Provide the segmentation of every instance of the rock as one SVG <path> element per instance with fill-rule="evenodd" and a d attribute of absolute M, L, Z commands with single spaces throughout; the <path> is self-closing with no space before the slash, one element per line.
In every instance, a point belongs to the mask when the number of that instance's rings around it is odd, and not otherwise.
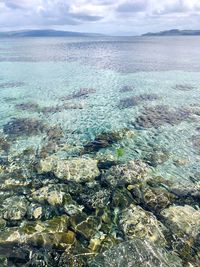
<path fill-rule="evenodd" d="M 78 91 L 77 92 L 73 92 L 73 93 L 68 95 L 61 98 L 61 100 L 69 100 L 83 97 L 87 97 L 91 94 L 96 93 L 96 89 L 92 88 L 82 88 Z"/>
<path fill-rule="evenodd" d="M 10 144 L 6 139 L 6 138 L 0 136 L 0 151 L 3 151 L 8 152 L 10 148 L 11 145 Z"/>
<path fill-rule="evenodd" d="M 117 207 L 121 209 L 123 209 L 127 207 L 132 203 L 134 202 L 134 201 L 130 192 L 124 188 L 117 188 L 112 194 L 112 207 Z"/>
<path fill-rule="evenodd" d="M 39 105 L 35 103 L 29 102 L 28 103 L 24 103 L 18 104 L 15 105 L 15 108 L 23 111 L 28 111 L 37 112 L 39 109 Z"/>
<path fill-rule="evenodd" d="M 90 209 L 102 209 L 106 207 L 110 202 L 111 191 L 109 189 L 101 188 L 98 184 L 93 188 L 85 187 L 78 197 L 79 201 L 86 207 Z"/>
<path fill-rule="evenodd" d="M 4 229 L 6 226 L 6 221 L 2 218 L 0 218 L 0 230 Z"/>
<path fill-rule="evenodd" d="M 29 203 L 24 196 L 14 196 L 6 199 L 4 201 L 2 205 L 2 210 L 3 218 L 7 220 L 14 221 L 22 220 L 26 214 Z"/>
<path fill-rule="evenodd" d="M 27 136 L 37 135 L 43 132 L 47 129 L 47 126 L 40 121 L 36 119 L 32 118 L 16 118 L 14 119 L 13 119 L 3 126 L 3 129 L 4 133 L 10 136 L 14 136 L 18 137 L 26 135 Z"/>
<path fill-rule="evenodd" d="M 82 235 L 85 239 L 90 240 L 91 237 L 94 236 L 97 231 L 98 228 L 100 223 L 100 218 L 99 218 L 92 216 L 88 216 L 87 214 L 83 213 L 72 216 L 70 219 L 70 222 L 73 230 L 78 233 Z"/>
<path fill-rule="evenodd" d="M 146 163 L 153 167 L 157 167 L 157 166 L 162 164 L 166 162 L 169 158 L 169 153 L 166 149 L 160 148 L 156 148 L 151 152 L 146 154 L 143 159 Z"/>
<path fill-rule="evenodd" d="M 30 244 L 35 246 L 44 247 L 64 249 L 68 246 L 73 244 L 75 241 L 75 233 L 69 230 L 68 229 L 68 215 L 63 215 L 59 216 L 53 218 L 53 219 L 42 222 L 40 221 L 32 222 L 28 222 L 23 224 L 19 227 L 15 227 L 9 228 L 0 233 L 0 243 L 2 246 L 15 243 L 20 244 Z"/>
<path fill-rule="evenodd" d="M 197 210 L 190 206 L 187 205 L 183 206 L 172 206 L 160 212 L 164 219 L 164 223 L 168 226 L 172 233 L 173 237 L 172 245 L 174 249 L 186 262 L 191 261 L 198 265 L 199 260 L 200 250 L 200 209 Z"/>
<path fill-rule="evenodd" d="M 145 240 L 135 239 L 135 240 L 124 242 L 118 245 L 117 245 L 101 254 L 98 255 L 92 260 L 88 263 L 88 267 L 120 267 L 124 266 L 133 267 L 156 267 L 160 266 L 165 267 L 181 267 L 183 266 L 180 258 L 165 250 L 162 250 L 151 243 Z"/>
<path fill-rule="evenodd" d="M 154 243 L 160 246 L 165 247 L 167 243 L 165 238 L 164 233 L 166 229 L 162 223 L 158 221 L 154 215 L 150 212 L 143 210 L 140 206 L 132 205 L 122 211 L 120 220 L 120 224 L 124 232 L 126 237 L 129 239 L 134 239 L 136 238 L 145 239 Z"/>
<path fill-rule="evenodd" d="M 140 104 L 144 101 L 153 101 L 158 99 L 159 97 L 155 94 L 143 94 L 136 96 L 128 97 L 124 99 L 121 99 L 119 105 L 120 108 L 127 108 L 136 106 Z"/>
<path fill-rule="evenodd" d="M 47 202 L 49 204 L 53 206 L 60 205 L 62 205 L 64 201 L 64 197 L 66 193 L 65 191 L 66 189 L 66 185 L 58 185 L 48 185 L 50 186 L 45 186 L 37 190 L 33 191 L 31 196 L 33 200 L 40 202 L 38 203 L 43 203 Z"/>
<path fill-rule="evenodd" d="M 118 185 L 123 185 L 123 184 L 127 185 L 144 182 L 148 180 L 148 169 L 146 164 L 141 161 L 137 160 L 133 161 L 131 161 L 126 164 L 119 165 L 111 167 L 109 170 L 105 171 L 104 172 L 102 176 L 102 181 L 108 184 L 113 187 L 117 186 Z"/>
<path fill-rule="evenodd" d="M 121 93 L 126 92 L 131 92 L 136 88 L 133 86 L 126 85 L 124 86 L 120 89 L 120 92 L 123 92 Z"/>
<path fill-rule="evenodd" d="M 42 206 L 39 206 L 41 205 L 35 203 L 31 203 L 28 208 L 27 213 L 27 217 L 30 219 L 35 219 L 33 220 L 40 219 L 41 219 L 41 218 L 43 214 L 43 210 Z"/>
<path fill-rule="evenodd" d="M 136 128 L 149 128 L 153 127 L 157 128 L 165 124 L 176 125 L 187 119 L 188 119 L 191 114 L 191 113 L 183 109 L 169 109 L 169 107 L 164 105 L 157 105 L 159 106 L 151 107 L 146 107 L 144 110 L 142 115 L 138 116 L 133 124 Z"/>
<path fill-rule="evenodd" d="M 21 87 L 25 85 L 25 83 L 20 81 L 12 81 L 14 82 L 10 82 L 0 83 L 0 88 L 3 89 L 8 88 L 12 88 Z"/>
<path fill-rule="evenodd" d="M 162 211 L 161 214 L 165 219 L 168 225 L 179 235 L 180 232 L 180 236 L 183 234 L 187 235 L 194 238 L 197 238 L 199 234 L 200 228 L 200 211 L 199 209 L 197 210 L 193 208 L 194 207 L 188 205 L 182 206 L 176 206 L 174 205 Z"/>
<path fill-rule="evenodd" d="M 84 150 L 83 148 L 82 154 L 90 153 L 94 152 L 98 152 L 100 149 L 109 147 L 110 146 L 126 138 L 130 138 L 134 136 L 135 134 L 134 132 L 126 128 L 112 132 L 102 133 L 98 135 L 97 135 L 93 141 L 91 141 L 84 145 Z"/>
<path fill-rule="evenodd" d="M 54 113 L 61 112 L 65 110 L 78 109 L 83 109 L 84 107 L 85 106 L 81 103 L 63 103 L 65 104 L 55 106 L 45 107 L 41 108 L 40 111 L 45 114 Z"/>
<path fill-rule="evenodd" d="M 148 186 L 136 185 L 136 186 L 131 188 L 131 192 L 133 196 L 133 198 L 138 202 L 136 203 L 141 204 L 144 206 L 148 209 L 157 213 L 161 213 L 159 212 L 164 209 L 170 205 L 174 197 L 174 196 L 165 189 L 163 188 L 153 188 Z"/>
<path fill-rule="evenodd" d="M 40 161 L 40 163 L 38 167 L 38 172 L 41 173 L 53 172 L 56 177 L 62 180 L 65 180 L 77 182 L 84 182 L 93 181 L 100 174 L 99 170 L 97 166 L 97 160 L 82 158 L 76 158 L 65 160 L 60 159 L 56 157 L 49 157 L 45 159 Z"/>
<path fill-rule="evenodd" d="M 177 85 L 173 87 L 173 89 L 183 91 L 190 91 L 196 89 L 196 87 L 192 85 L 188 84 L 177 84 Z"/>

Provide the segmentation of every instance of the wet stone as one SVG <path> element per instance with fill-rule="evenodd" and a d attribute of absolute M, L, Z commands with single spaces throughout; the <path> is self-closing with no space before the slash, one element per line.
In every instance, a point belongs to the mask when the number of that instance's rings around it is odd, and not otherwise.
<path fill-rule="evenodd" d="M 60 205 L 62 205 L 64 201 L 64 196 L 66 195 L 67 187 L 66 185 L 47 185 L 49 186 L 45 186 L 37 190 L 33 191 L 31 196 L 33 200 L 40 202 L 38 203 L 43 203 L 47 202 L 49 204 L 53 206 Z"/>
<path fill-rule="evenodd" d="M 63 216 L 58 216 L 51 219 L 51 220 L 31 222 L 27 222 L 18 227 L 7 228 L 7 229 L 0 233 L 0 243 L 2 246 L 7 244 L 29 244 L 40 247 L 46 247 L 53 248 L 64 249 L 75 242 L 75 233 L 69 230 L 68 229 L 68 216 L 62 215 Z"/>
<path fill-rule="evenodd" d="M 162 223 L 158 221 L 154 215 L 150 212 L 148 212 L 143 209 L 140 206 L 132 205 L 122 211 L 120 218 L 120 224 L 124 232 L 125 236 L 129 239 L 133 239 L 138 238 L 145 239 L 158 245 L 164 247 L 167 243 L 165 238 L 164 233 L 166 229 Z"/>
<path fill-rule="evenodd" d="M 111 167 L 109 170 L 103 172 L 102 177 L 102 181 L 108 184 L 113 187 L 115 187 L 121 185 L 126 185 L 139 183 L 144 182 L 149 179 L 148 174 L 148 170 L 147 166 L 144 162 L 137 160 L 133 161 L 131 161 L 126 164 L 119 165 Z"/>
<path fill-rule="evenodd" d="M 135 240 L 124 242 L 108 250 L 101 254 L 97 255 L 94 259 L 89 262 L 88 267 L 120 267 L 124 266 L 135 267 L 156 267 L 160 266 L 165 267 L 181 267 L 183 266 L 180 258 L 170 253 L 165 250 L 162 250 L 156 246 L 149 242 L 145 240 L 135 239 Z"/>
<path fill-rule="evenodd" d="M 127 108 L 136 106 L 140 104 L 145 101 L 153 101 L 158 99 L 159 97 L 155 94 L 141 94 L 141 95 L 129 97 L 125 98 L 120 100 L 119 107 L 122 108 Z"/>
<path fill-rule="evenodd" d="M 82 235 L 85 239 L 89 240 L 97 231 L 97 230 L 99 227 L 100 223 L 100 219 L 96 217 L 92 216 L 88 216 L 87 214 L 83 213 L 70 217 L 70 222 L 73 230 L 76 232 L 77 232 Z"/>
<path fill-rule="evenodd" d="M 109 189 L 105 189 L 101 188 L 97 185 L 93 188 L 87 188 L 89 187 L 84 188 L 83 192 L 81 192 L 78 198 L 84 206 L 90 209 L 95 209 L 99 208 L 102 209 L 106 207 L 110 202 L 110 197 L 111 193 Z"/>
<path fill-rule="evenodd" d="M 162 222 L 166 224 L 173 234 L 173 240 L 172 245 L 175 251 L 183 258 L 185 262 L 190 261 L 194 262 L 195 264 L 194 266 L 198 265 L 200 252 L 200 224 L 200 213 L 199 209 L 195 210 L 192 206 L 186 205 L 184 206 L 171 206 L 167 209 L 163 210 L 161 214 L 165 220 Z"/>
<path fill-rule="evenodd" d="M 77 182 L 85 182 L 92 181 L 97 177 L 98 177 L 100 173 L 98 168 L 97 165 L 97 160 L 82 158 L 75 158 L 67 160 L 63 160 L 56 157 L 49 157 L 45 159 L 40 161 L 40 163 L 38 167 L 38 172 L 41 173 L 45 173 L 52 172 L 58 178 L 62 180 L 72 181 Z"/>
<path fill-rule="evenodd" d="M 3 218 L 7 220 L 14 221 L 22 220 L 26 214 L 29 203 L 23 196 L 12 196 L 14 197 L 10 197 L 4 200 L 2 206 L 2 210 Z"/>
<path fill-rule="evenodd" d="M 37 135 L 45 131 L 47 127 L 47 126 L 40 121 L 36 119 L 32 118 L 22 118 L 16 119 L 18 118 L 14 119 L 13 119 L 9 122 L 3 126 L 3 129 L 4 133 L 10 136 L 24 136 L 24 135 L 28 136 Z"/>
<path fill-rule="evenodd" d="M 188 205 L 182 206 L 176 206 L 174 205 L 162 211 L 161 214 L 164 217 L 168 224 L 173 230 L 176 234 L 181 236 L 183 234 L 190 236 L 194 238 L 198 238 L 199 233 L 200 229 L 200 211 L 199 209 L 197 210 L 192 207 Z"/>

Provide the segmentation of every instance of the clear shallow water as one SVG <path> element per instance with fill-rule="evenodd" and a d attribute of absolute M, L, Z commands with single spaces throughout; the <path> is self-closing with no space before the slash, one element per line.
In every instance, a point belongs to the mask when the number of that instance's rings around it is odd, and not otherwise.
<path fill-rule="evenodd" d="M 142 158 L 147 151 L 154 145 L 166 149 L 170 154 L 169 160 L 154 168 L 155 172 L 167 178 L 183 182 L 190 182 L 190 178 L 200 172 L 199 156 L 193 145 L 193 137 L 198 135 L 196 129 L 199 124 L 199 117 L 195 115 L 195 120 L 182 122 L 174 126 L 165 124 L 156 129 L 152 127 L 137 131 L 134 126 L 134 120 L 143 112 L 143 108 L 147 106 L 165 105 L 176 108 L 180 107 L 187 108 L 193 105 L 199 105 L 200 95 L 200 78 L 198 70 L 200 69 L 199 37 L 182 37 L 178 38 L 112 38 L 98 39 L 78 38 L 66 39 L 60 38 L 36 39 L 2 39 L 0 46 L 0 87 L 1 101 L 0 110 L 1 115 L 0 122 L 1 128 L 14 117 L 25 117 L 38 118 L 51 125 L 60 125 L 64 130 L 67 142 L 80 147 L 87 142 L 93 140 L 97 134 L 127 127 L 136 131 L 136 136 L 125 143 L 115 145 L 107 149 L 100 150 L 101 152 L 115 154 L 117 148 L 122 146 L 124 150 L 123 160 Z M 92 88 L 97 91 L 85 97 L 68 100 L 63 102 L 83 105 L 83 109 L 66 109 L 58 112 L 54 111 L 46 113 L 16 109 L 16 104 L 27 103 L 36 103 L 41 107 L 54 107 L 63 104 L 61 98 L 82 88 Z M 119 100 L 132 96 L 137 96 L 143 94 L 157 94 L 158 100 L 141 102 L 137 105 L 123 109 L 119 108 Z M 20 137 L 12 146 L 13 153 L 18 152 L 28 146 L 39 146 L 43 136 L 36 136 L 29 138 Z M 190 85 L 195 87 L 191 90 L 175 90 L 175 85 Z M 123 86 L 134 86 L 134 90 L 130 92 L 119 92 Z M 173 163 L 178 160 L 183 160 L 188 163 L 179 166 Z"/>
<path fill-rule="evenodd" d="M 0 266 L 81 266 L 141 266 L 144 262 L 149 266 L 188 266 L 198 261 L 199 197 L 200 165 L 200 55 L 199 48 L 200 38 L 109 38 L 101 39 L 75 38 L 69 39 L 59 38 L 1 39 L 0 46 L 0 195 Z M 104 256 L 96 257 L 92 263 L 94 256 L 105 251 Z M 139 161 L 127 162 L 139 159 L 143 160 L 148 167 Z M 72 180 L 67 178 L 72 171 Z M 121 163 L 127 163 L 128 165 L 117 166 Z M 99 159 L 97 169 L 97 161 L 89 159 Z"/>

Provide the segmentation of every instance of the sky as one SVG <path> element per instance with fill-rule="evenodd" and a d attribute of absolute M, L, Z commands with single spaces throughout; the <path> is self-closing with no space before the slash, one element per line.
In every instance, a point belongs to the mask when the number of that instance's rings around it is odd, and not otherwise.
<path fill-rule="evenodd" d="M 200 29 L 200 0 L 0 0 L 0 31 L 28 29 L 54 29 L 70 31 L 89 32 L 119 35 L 135 35 L 144 33 L 149 31 L 154 32 L 170 29 Z"/>

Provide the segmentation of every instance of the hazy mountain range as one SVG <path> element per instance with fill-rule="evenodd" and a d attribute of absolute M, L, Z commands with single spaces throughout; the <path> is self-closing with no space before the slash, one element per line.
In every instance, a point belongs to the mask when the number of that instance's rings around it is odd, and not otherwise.
<path fill-rule="evenodd" d="M 0 32 L 0 37 L 89 37 L 102 36 L 104 35 L 93 33 L 84 33 L 78 32 L 62 31 L 45 29 L 43 30 L 28 30 L 14 31 L 4 32 Z"/>
<path fill-rule="evenodd" d="M 173 29 L 171 30 L 163 31 L 155 33 L 150 33 L 152 32 L 144 34 L 141 36 L 196 36 L 200 35 L 200 30 L 183 30 Z"/>

